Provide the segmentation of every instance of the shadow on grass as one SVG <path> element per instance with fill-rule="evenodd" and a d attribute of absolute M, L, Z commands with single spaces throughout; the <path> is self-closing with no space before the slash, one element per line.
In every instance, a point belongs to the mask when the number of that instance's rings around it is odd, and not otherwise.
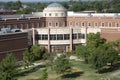
<path fill-rule="evenodd" d="M 29 68 L 19 72 L 20 73 L 16 75 L 18 76 L 25 76 L 33 72 L 35 72 L 41 68 L 44 68 L 46 66 L 44 65 L 39 65 L 32 68 Z M 37 80 L 39 80 L 38 78 Z M 33 78 L 33 80 L 34 80 L 34 79 Z"/>
<path fill-rule="evenodd" d="M 78 72 L 75 72 L 67 74 L 60 76 L 63 78 L 75 78 L 81 76 L 81 74 L 85 73 L 81 71 Z"/>
<path fill-rule="evenodd" d="M 99 72 L 100 73 L 102 73 L 100 74 L 110 72 L 120 69 L 120 63 L 117 63 L 113 65 L 106 68 L 102 68 Z"/>

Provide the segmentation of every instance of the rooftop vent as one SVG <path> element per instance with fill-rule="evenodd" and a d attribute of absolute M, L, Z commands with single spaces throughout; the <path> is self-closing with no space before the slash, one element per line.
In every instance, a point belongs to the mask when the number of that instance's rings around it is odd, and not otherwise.
<path fill-rule="evenodd" d="M 26 17 L 23 13 L 20 17 L 20 19 L 22 19 L 26 18 Z"/>
<path fill-rule="evenodd" d="M 115 12 L 114 17 L 118 17 L 119 16 L 117 12 L 116 14 Z"/>
<path fill-rule="evenodd" d="M 88 16 L 90 17 L 94 16 L 90 13 L 88 13 Z"/>
<path fill-rule="evenodd" d="M 1 28 L 1 32 L 4 33 L 11 33 L 11 32 L 10 28 Z"/>
<path fill-rule="evenodd" d="M 11 32 L 21 32 L 21 30 L 19 29 L 12 29 Z"/>

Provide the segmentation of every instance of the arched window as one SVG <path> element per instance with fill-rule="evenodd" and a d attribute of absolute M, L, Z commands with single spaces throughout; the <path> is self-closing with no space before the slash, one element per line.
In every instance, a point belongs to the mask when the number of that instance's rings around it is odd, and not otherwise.
<path fill-rule="evenodd" d="M 69 26 L 72 26 L 72 22 L 69 22 Z"/>
<path fill-rule="evenodd" d="M 116 27 L 119 27 L 119 23 L 116 23 Z"/>
<path fill-rule="evenodd" d="M 96 21 L 94 24 L 94 27 L 98 27 L 98 23 Z"/>
<path fill-rule="evenodd" d="M 104 23 L 102 21 L 101 26 L 104 27 Z"/>
<path fill-rule="evenodd" d="M 88 23 L 88 27 L 91 27 L 91 23 L 89 21 Z"/>
<path fill-rule="evenodd" d="M 56 27 L 59 27 L 59 23 L 57 21 L 55 24 Z"/>
<path fill-rule="evenodd" d="M 52 22 L 49 22 L 48 25 L 50 28 L 52 26 Z"/>
<path fill-rule="evenodd" d="M 82 21 L 81 26 L 84 27 L 85 25 L 84 21 L 83 23 Z"/>
<path fill-rule="evenodd" d="M 49 13 L 49 16 L 51 16 L 51 13 Z"/>
<path fill-rule="evenodd" d="M 110 21 L 108 24 L 108 27 L 111 27 L 112 25 Z"/>
<path fill-rule="evenodd" d="M 78 28 L 79 25 L 77 21 L 75 24 L 75 26 L 77 26 Z"/>

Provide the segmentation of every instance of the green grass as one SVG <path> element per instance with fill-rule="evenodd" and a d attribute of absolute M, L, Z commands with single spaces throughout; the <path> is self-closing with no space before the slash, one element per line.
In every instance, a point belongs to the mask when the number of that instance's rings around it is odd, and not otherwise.
<path fill-rule="evenodd" d="M 96 70 L 89 67 L 91 66 L 89 64 L 85 64 L 81 62 L 75 61 L 71 61 L 72 67 L 72 72 L 66 75 L 63 76 L 66 77 L 61 79 L 61 75 L 57 75 L 53 70 L 52 71 L 50 67 L 47 67 L 48 75 L 48 80 L 101 80 L 101 78 L 104 78 L 108 76 L 111 72 L 106 73 L 102 74 L 98 74 L 94 72 L 96 72 Z M 34 69 L 30 72 L 25 73 L 23 74 L 22 72 L 22 76 L 20 76 L 19 75 L 18 80 L 39 80 L 41 76 L 42 70 L 44 67 L 42 69 L 41 66 L 38 67 Z"/>

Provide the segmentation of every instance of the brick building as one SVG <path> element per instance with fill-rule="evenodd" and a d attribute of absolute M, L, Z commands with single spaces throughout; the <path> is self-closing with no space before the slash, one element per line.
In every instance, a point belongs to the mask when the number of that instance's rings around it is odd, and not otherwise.
<path fill-rule="evenodd" d="M 18 60 L 21 60 L 22 58 L 23 51 L 26 51 L 24 50 L 28 48 L 28 33 L 26 32 L 12 32 L 10 33 L 0 33 L 0 60 L 1 60 L 7 55 L 5 54 L 12 53 L 13 53 Z"/>
<path fill-rule="evenodd" d="M 57 3 L 53 3 L 49 5 L 42 11 L 44 12 L 33 12 L 32 14 L 16 15 L 7 15 L 5 16 L 1 15 L 0 24 L 0 28 L 5 28 L 7 27 L 12 29 L 13 28 L 18 28 L 23 30 L 24 31 L 30 31 L 32 32 L 28 35 L 32 36 L 33 45 L 36 44 L 44 46 L 48 49 L 48 52 L 54 51 L 57 52 L 67 52 L 72 50 L 75 49 L 76 46 L 80 44 L 85 44 L 86 40 L 86 34 L 91 33 L 101 32 L 101 37 L 105 38 L 106 40 L 111 41 L 116 40 L 120 38 L 120 14 L 118 13 L 77 13 L 72 11 L 68 11 L 61 5 Z"/>

